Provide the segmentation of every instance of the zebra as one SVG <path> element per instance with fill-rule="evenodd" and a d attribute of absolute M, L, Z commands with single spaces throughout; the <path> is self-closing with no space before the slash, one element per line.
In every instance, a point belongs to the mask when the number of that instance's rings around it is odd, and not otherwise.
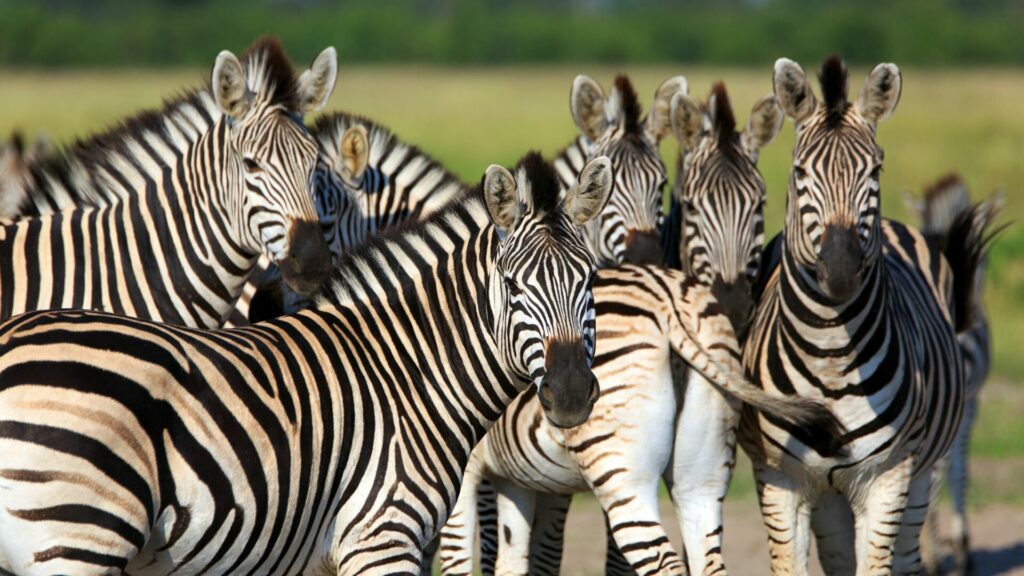
<path fill-rule="evenodd" d="M 662 216 L 663 191 L 667 180 L 667 171 L 658 150 L 658 143 L 671 132 L 670 107 L 673 96 L 688 91 L 686 77 L 676 76 L 665 80 L 656 91 L 650 113 L 644 119 L 635 89 L 626 75 L 620 75 L 615 78 L 612 90 L 606 97 L 599 83 L 588 76 L 580 75 L 574 79 L 570 95 L 570 106 L 573 119 L 581 134 L 568 146 L 556 155 L 554 163 L 563 184 L 570 183 L 587 160 L 598 155 L 608 156 L 614 164 L 615 188 L 606 208 L 586 229 L 586 238 L 602 267 L 628 262 L 660 264 L 665 260 L 658 234 Z"/>
<path fill-rule="evenodd" d="M 657 481 L 672 450 L 671 431 L 676 420 L 676 395 L 687 395 L 686 405 L 707 407 L 699 414 L 692 409 L 678 422 L 677 433 L 706 439 L 699 444 L 683 438 L 675 445 L 688 444 L 690 450 L 703 449 L 706 466 L 692 467 L 693 457 L 681 454 L 672 460 L 679 469 L 665 476 L 675 490 L 691 489 L 686 498 L 675 493 L 683 533 L 692 536 L 693 514 L 684 517 L 682 508 L 699 508 L 701 518 L 713 518 L 729 481 L 735 441 L 728 440 L 739 414 L 723 429 L 712 428 L 705 417 L 736 412 L 711 385 L 695 374 L 682 392 L 661 371 L 663 358 L 650 350 L 665 352 L 664 347 L 650 346 L 647 352 L 658 360 L 644 359 L 643 338 L 664 339 L 663 333 L 609 329 L 612 350 L 641 348 L 628 359 L 636 365 L 622 372 L 597 367 L 612 373 L 601 387 L 614 389 L 618 409 L 608 408 L 599 425 L 595 419 L 572 434 L 577 443 L 596 438 L 595 447 L 627 453 L 621 482 L 647 476 L 649 490 L 657 491 Z M 755 103 L 747 127 L 738 134 L 725 85 L 715 85 L 707 107 L 680 93 L 673 98 L 671 123 L 674 134 L 687 149 L 688 169 L 701 177 L 682 172 L 676 190 L 690 204 L 688 241 L 717 257 L 692 259 L 702 274 L 686 273 L 714 297 L 724 275 L 732 283 L 736 277 L 755 273 L 760 253 L 744 247 L 761 245 L 765 185 L 756 168 L 758 150 L 769 143 L 781 128 L 782 112 L 771 95 Z M 499 479 L 505 491 L 537 490 L 533 527 L 524 536 L 513 530 L 512 541 L 524 542 L 532 536 L 529 560 L 533 572 L 558 573 L 562 532 L 569 501 L 564 486 L 529 480 L 518 486 L 512 481 L 533 470 L 545 470 L 553 460 L 564 466 L 557 471 L 577 476 L 577 489 L 587 490 L 586 480 L 600 475 L 600 470 L 592 474 L 563 444 L 534 449 L 533 411 L 507 412 L 501 428 L 490 433 L 486 445 L 500 444 L 503 466 L 513 469 L 512 478 Z M 494 572 L 495 542 L 489 542 L 497 531 L 489 475 L 481 478 L 480 506 L 467 524 L 453 519 L 450 534 L 444 546 L 447 570 L 454 574 L 467 567 L 474 546 L 464 531 L 473 529 L 473 518 L 480 517 L 484 573 Z M 721 566 L 720 541 L 721 523 L 719 510 L 716 534 L 687 539 L 687 558 L 694 573 L 697 565 Z M 649 553 L 650 534 L 641 532 L 618 535 L 639 551 Z M 605 572 L 633 571 L 629 563 L 612 556 Z M 627 322 L 625 312 L 597 318 L 602 334 L 607 323 Z M 513 556 L 520 564 L 528 550 L 519 546 L 511 553 L 503 540 L 503 556 Z M 719 486 L 721 493 L 697 498 L 694 484 L 711 493 L 710 486 Z M 669 556 L 672 548 L 666 540 L 657 544 L 665 553 L 644 556 L 649 559 Z M 720 446 L 715 464 L 707 460 L 707 446 Z M 635 302 L 629 310 L 647 310 L 652 304 Z M 714 230 L 712 222 L 731 227 L 729 234 Z M 714 314 L 723 309 L 732 324 L 734 314 L 719 303 Z M 721 242 L 738 243 L 743 249 L 720 247 Z M 615 551 L 615 539 L 609 535 L 609 551 Z M 472 498 L 468 483 L 461 498 Z M 606 428 L 615 423 L 617 433 L 607 434 Z M 736 255 L 730 262 L 721 257 L 723 253 Z M 619 484 L 616 498 L 627 494 Z M 640 435 L 643 439 L 643 449 L 636 449 Z M 628 320 L 639 325 L 646 317 Z M 644 515 L 658 517 L 649 507 Z M 506 431 L 493 442 L 489 437 Z M 642 422 L 633 422 L 642 413 Z"/>
<path fill-rule="evenodd" d="M 0 144 L 0 221 L 11 221 L 20 216 L 20 206 L 26 202 L 25 197 L 27 193 L 31 171 L 30 166 L 51 153 L 52 145 L 48 137 L 39 136 L 31 146 L 26 147 L 23 133 L 14 130 L 8 142 Z"/>
<path fill-rule="evenodd" d="M 784 230 L 767 248 L 759 300 L 744 349 L 744 366 L 755 382 L 770 393 L 823 399 L 848 431 L 842 439 L 845 450 L 838 456 L 827 456 L 818 437 L 780 420 L 744 410 L 738 439 L 753 462 L 761 511 L 768 534 L 772 574 L 807 574 L 808 534 L 813 524 L 826 573 L 854 573 L 853 566 L 838 567 L 837 558 L 855 550 L 856 574 L 920 572 L 919 531 L 928 507 L 931 466 L 948 451 L 961 418 L 965 397 L 963 365 L 956 338 L 957 320 L 971 311 L 951 307 L 970 279 L 984 243 L 973 228 L 943 254 L 929 245 L 918 231 L 881 217 L 879 178 L 884 154 L 875 139 L 876 127 L 896 109 L 902 86 L 900 71 L 893 63 L 875 66 L 854 104 L 847 102 L 847 71 L 839 56 L 825 58 L 819 77 L 824 100 L 818 101 L 801 66 L 783 57 L 775 63 L 773 84 L 781 107 L 797 124 Z"/>
<path fill-rule="evenodd" d="M 31 186 L 27 196 L 50 213 L 0 228 L 0 318 L 30 310 L 67 307 L 97 309 L 190 326 L 217 327 L 229 312 L 261 253 L 282 266 L 284 280 L 303 293 L 315 290 L 330 272 L 330 256 L 317 222 L 310 189 L 318 148 L 302 122 L 302 115 L 322 108 L 333 89 L 337 74 L 336 52 L 328 47 L 298 79 L 276 39 L 257 40 L 240 59 L 227 50 L 219 54 L 214 65 L 210 89 L 196 90 L 168 103 L 160 111 L 142 113 L 108 132 L 77 143 L 65 153 L 29 166 Z M 67 206 L 76 206 L 73 210 L 53 212 Z"/>
<path fill-rule="evenodd" d="M 5 505 L 0 514 L 0 569 L 13 574 L 87 574 L 117 572 L 148 574 L 249 573 L 418 574 L 421 549 L 446 520 L 472 446 L 524 387 L 535 391 L 552 425 L 570 427 L 585 421 L 599 392 L 590 365 L 595 344 L 593 281 L 596 266 L 579 229 L 601 209 L 611 188 L 610 162 L 601 156 L 588 163 L 571 189 L 562 190 L 550 165 L 531 152 L 511 171 L 491 165 L 479 186 L 423 222 L 378 238 L 345 257 L 310 310 L 237 330 L 207 331 L 88 311 L 46 311 L 26 314 L 0 324 L 0 479 Z"/>
<path fill-rule="evenodd" d="M 548 525 L 554 516 L 560 528 L 572 493 L 593 489 L 608 518 L 616 542 L 639 574 L 685 574 L 687 569 L 672 547 L 658 517 L 658 483 L 670 457 L 676 406 L 670 357 L 675 353 L 705 379 L 708 386 L 797 425 L 838 437 L 839 430 L 818 401 L 770 398 L 744 378 L 739 360 L 741 351 L 730 322 L 708 289 L 694 277 L 659 267 L 625 265 L 621 268 L 601 269 L 594 285 L 598 332 L 594 368 L 602 393 L 588 422 L 566 431 L 550 426 L 542 416 L 542 400 L 530 392 L 516 399 L 473 452 L 456 508 L 441 535 L 442 570 L 446 574 L 471 574 L 476 522 L 476 485 L 483 477 L 489 478 L 497 494 L 500 543 L 496 574 L 558 573 L 560 558 L 543 559 L 552 541 L 534 539 L 531 551 L 531 526 Z M 560 529 L 544 533 L 560 543 Z"/>
<path fill-rule="evenodd" d="M 390 228 L 428 217 L 471 188 L 417 147 L 401 140 L 387 127 L 366 117 L 347 113 L 336 112 L 319 117 L 310 130 L 320 147 L 320 157 L 314 177 L 316 191 L 314 202 L 325 239 L 333 257 L 337 260 L 375 235 Z M 256 320 L 302 309 L 310 304 L 309 299 L 277 283 L 272 272 L 260 289 L 270 293 L 265 297 L 270 303 L 263 312 L 254 315 L 240 311 L 240 316 Z"/>
<path fill-rule="evenodd" d="M 968 531 L 966 515 L 966 500 L 968 480 L 968 453 L 970 435 L 977 412 L 978 394 L 989 373 L 991 365 L 991 337 L 989 324 L 983 301 L 985 266 L 984 261 L 979 268 L 972 296 L 972 307 L 975 312 L 967 329 L 958 334 L 967 376 L 967 397 L 963 419 L 949 454 L 948 462 L 940 462 L 933 476 L 933 497 L 922 535 L 922 543 L 926 572 L 930 574 L 939 574 L 939 547 L 933 544 L 930 549 L 924 546 L 937 541 L 939 532 L 938 520 L 935 507 L 938 490 L 944 477 L 948 477 L 953 503 L 952 538 L 956 573 L 963 574 L 970 572 Z M 950 174 L 940 179 L 926 189 L 922 199 L 907 199 L 910 210 L 918 216 L 923 234 L 932 242 L 941 245 L 945 243 L 958 217 L 972 208 L 965 183 L 957 174 Z M 996 193 L 975 209 L 974 216 L 994 221 L 1002 208 L 1004 199 L 1001 193 Z"/>

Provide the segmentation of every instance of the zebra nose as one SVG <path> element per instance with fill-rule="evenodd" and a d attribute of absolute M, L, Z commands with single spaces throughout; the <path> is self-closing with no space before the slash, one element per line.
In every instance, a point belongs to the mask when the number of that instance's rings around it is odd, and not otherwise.
<path fill-rule="evenodd" d="M 598 382 L 587 362 L 586 352 L 581 339 L 573 341 L 551 340 L 546 347 L 546 371 L 538 390 L 538 398 L 549 421 L 556 427 L 567 428 L 578 426 L 587 420 L 600 394 Z"/>
<path fill-rule="evenodd" d="M 657 233 L 653 231 L 628 230 L 625 241 L 624 262 L 632 264 L 661 264 L 665 261 L 660 239 Z"/>
<path fill-rule="evenodd" d="M 304 296 L 312 295 L 329 276 L 331 269 L 331 255 L 322 234 L 318 223 L 309 221 L 297 221 L 292 224 L 289 235 L 289 247 L 287 257 L 280 263 L 283 279 L 291 289 Z"/>
<path fill-rule="evenodd" d="M 721 277 L 716 277 L 711 287 L 712 294 L 724 311 L 730 322 L 738 339 L 742 343 L 753 315 L 754 305 L 750 285 L 745 275 L 739 275 L 735 281 L 729 282 L 723 281 Z"/>
<path fill-rule="evenodd" d="M 822 244 L 816 264 L 816 272 L 819 284 L 826 296 L 838 303 L 845 303 L 853 296 L 860 284 L 859 276 L 864 257 L 863 249 L 855 226 L 829 224 L 825 227 L 822 237 Z"/>

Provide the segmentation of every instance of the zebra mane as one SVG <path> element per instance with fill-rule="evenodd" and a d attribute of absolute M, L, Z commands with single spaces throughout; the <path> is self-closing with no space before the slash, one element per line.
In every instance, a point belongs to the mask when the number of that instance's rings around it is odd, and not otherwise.
<path fill-rule="evenodd" d="M 962 201 L 958 199 L 957 201 L 963 208 L 970 204 L 967 197 L 965 185 L 961 177 L 958 173 L 952 172 L 940 178 L 925 189 L 923 195 L 923 199 L 926 205 L 932 205 L 948 197 L 956 195 L 962 197 Z"/>
<path fill-rule="evenodd" d="M 819 80 L 826 109 L 826 123 L 828 127 L 833 128 L 839 125 L 849 105 L 848 98 L 848 72 L 845 64 L 840 56 L 834 54 L 829 56 L 824 61 L 819 76 Z"/>
<path fill-rule="evenodd" d="M 520 159 L 513 171 L 520 186 L 528 186 L 533 210 L 537 216 L 548 222 L 559 214 L 559 203 L 561 199 L 561 187 L 556 173 L 552 165 L 545 160 L 538 151 L 530 151 L 524 157 Z"/>
<path fill-rule="evenodd" d="M 240 60 L 246 71 L 246 80 L 249 88 L 259 99 L 274 105 L 281 105 L 290 111 L 297 112 L 301 110 L 301 103 L 298 93 L 298 83 L 295 70 L 276 37 L 265 36 L 258 39 L 245 51 Z"/>
<path fill-rule="evenodd" d="M 718 149 L 729 158 L 733 157 L 736 153 L 736 147 L 732 145 L 736 139 L 736 121 L 727 90 L 723 82 L 719 81 L 713 85 L 711 95 L 714 102 L 712 124 Z"/>
<path fill-rule="evenodd" d="M 222 114 L 212 98 L 209 77 L 200 87 L 186 90 L 171 98 L 164 100 L 160 107 L 143 111 L 119 121 L 105 131 L 79 139 L 33 163 L 29 168 L 35 186 L 42 189 L 51 189 L 60 185 L 76 205 L 94 205 L 104 200 L 96 168 L 109 164 L 115 156 L 133 157 L 132 146 L 150 147 L 146 139 L 153 137 L 158 140 L 173 141 L 171 132 L 186 131 L 200 123 L 196 116 L 209 125 L 216 123 Z M 273 105 L 281 105 L 294 112 L 299 111 L 301 103 L 298 94 L 298 82 L 293 68 L 276 38 L 265 37 L 257 40 L 246 50 L 240 60 L 246 71 L 247 83 L 258 99 Z"/>
<path fill-rule="evenodd" d="M 619 95 L 623 117 L 623 126 L 626 133 L 632 135 L 640 135 L 642 132 L 642 124 L 641 120 L 642 112 L 642 108 L 639 102 L 638 96 L 629 78 L 624 74 L 618 74 L 614 80 L 614 88 Z"/>

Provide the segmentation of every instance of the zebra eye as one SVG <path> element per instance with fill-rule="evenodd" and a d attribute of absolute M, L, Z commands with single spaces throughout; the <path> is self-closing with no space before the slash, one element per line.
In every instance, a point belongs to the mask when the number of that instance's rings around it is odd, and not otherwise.
<path fill-rule="evenodd" d="M 807 174 L 806 170 L 802 167 L 796 164 L 793 168 L 793 174 L 796 179 L 799 180 L 806 178 Z"/>
<path fill-rule="evenodd" d="M 882 171 L 882 167 L 879 163 L 872 171 L 870 175 L 871 179 L 876 181 L 879 180 L 881 171 Z"/>
<path fill-rule="evenodd" d="M 262 170 L 259 164 L 254 160 L 250 158 L 244 158 L 243 161 L 246 171 L 250 173 L 256 173 Z"/>
<path fill-rule="evenodd" d="M 507 288 L 509 292 L 512 297 L 518 297 L 524 292 L 512 276 L 504 276 L 504 280 Z"/>

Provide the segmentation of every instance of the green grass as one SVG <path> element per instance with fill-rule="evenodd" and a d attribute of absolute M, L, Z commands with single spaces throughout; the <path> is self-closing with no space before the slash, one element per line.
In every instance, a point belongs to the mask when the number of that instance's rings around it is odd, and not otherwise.
<path fill-rule="evenodd" d="M 468 181 L 476 181 L 489 163 L 511 164 L 527 149 L 536 148 L 550 155 L 577 135 L 568 110 L 568 92 L 575 73 L 586 72 L 608 87 L 616 70 L 597 67 L 450 69 L 406 67 L 354 68 L 343 64 L 337 88 L 328 107 L 364 114 L 391 127 L 406 140 L 420 145 Z M 903 191 L 919 191 L 924 184 L 953 169 L 964 174 L 976 198 L 1002 187 L 1007 192 L 1007 218 L 1018 219 L 1024 208 L 1024 114 L 1020 113 L 1020 98 L 1024 91 L 1024 70 L 923 71 L 905 70 L 902 100 L 893 118 L 879 127 L 879 141 L 887 152 L 883 181 L 883 214 L 904 220 Z M 98 130 L 141 108 L 155 106 L 164 97 L 201 82 L 206 70 L 144 71 L 0 72 L 0 135 L 18 126 L 30 133 L 43 129 L 59 142 Z M 1024 357 L 1015 346 L 1024 339 L 1024 228 L 1014 225 L 1000 238 L 993 251 L 987 297 L 994 329 L 995 373 L 1010 384 L 1024 382 Z M 753 70 L 664 67 L 629 69 L 644 104 L 648 105 L 658 84 L 670 75 L 686 74 L 693 94 L 704 96 L 714 80 L 727 80 L 739 120 L 743 123 L 754 100 L 771 91 L 771 68 Z M 1024 423 L 1019 400 L 987 399 L 974 444 L 977 454 L 993 457 L 1024 456 Z M 769 187 L 769 230 L 779 229 L 794 130 L 788 121 L 777 141 L 764 150 L 760 164 Z M 668 138 L 661 148 L 671 170 L 677 143 Z M 852 71 L 851 98 L 858 92 L 865 70 Z M 733 489 L 748 493 L 751 487 L 739 485 Z"/>

